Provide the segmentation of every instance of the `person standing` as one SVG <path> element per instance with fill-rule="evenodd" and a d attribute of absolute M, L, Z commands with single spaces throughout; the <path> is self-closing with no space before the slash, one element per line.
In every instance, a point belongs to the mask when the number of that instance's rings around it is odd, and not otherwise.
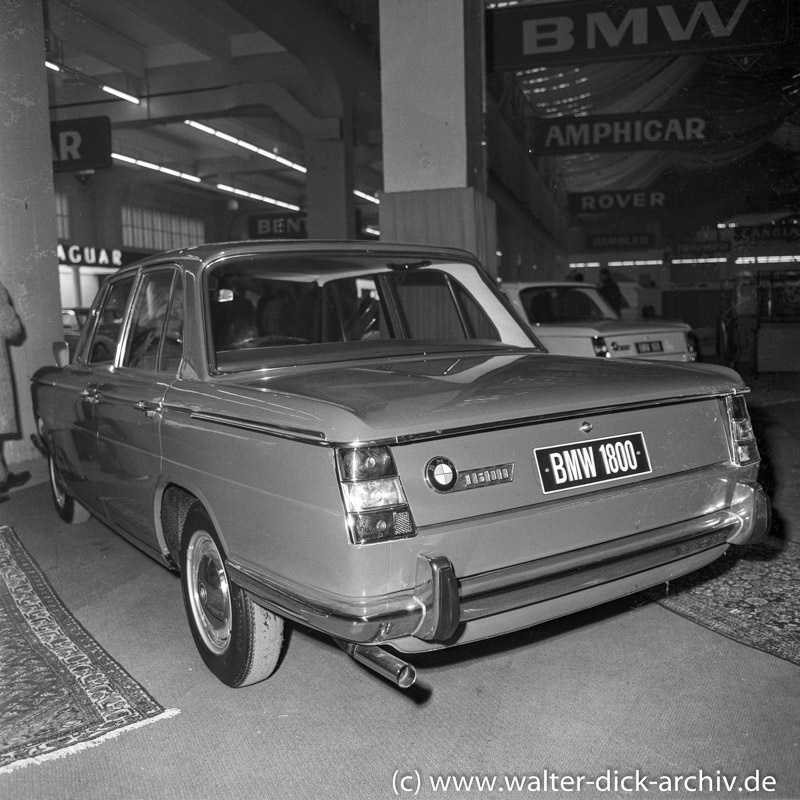
<path fill-rule="evenodd" d="M 8 349 L 8 343 L 16 341 L 23 335 L 23 327 L 20 319 L 13 307 L 7 289 L 0 282 L 0 501 L 7 499 L 9 490 L 23 485 L 30 479 L 30 473 L 26 471 L 15 473 L 10 471 L 5 460 L 4 447 L 6 439 L 17 434 L 17 417 Z"/>
<path fill-rule="evenodd" d="M 601 268 L 599 275 L 599 282 L 598 289 L 600 293 L 612 307 L 616 314 L 619 316 L 622 309 L 628 305 L 623 296 L 618 284 L 612 277 L 608 268 Z"/>

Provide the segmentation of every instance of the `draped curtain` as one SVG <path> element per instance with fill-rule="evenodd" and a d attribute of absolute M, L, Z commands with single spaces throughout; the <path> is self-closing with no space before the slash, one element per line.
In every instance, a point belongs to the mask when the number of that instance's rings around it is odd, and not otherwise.
<path fill-rule="evenodd" d="M 559 174 L 567 191 L 580 192 L 648 185 L 666 170 L 707 170 L 737 162 L 769 143 L 784 150 L 800 153 L 800 36 L 796 19 L 791 22 L 790 42 L 767 51 L 746 55 L 726 53 L 599 62 L 576 65 L 539 67 L 515 72 L 514 79 L 526 100 L 524 116 L 527 129 L 552 117 L 655 112 L 702 113 L 719 134 L 713 143 L 706 143 L 696 149 L 606 152 L 548 156 L 549 169 Z"/>

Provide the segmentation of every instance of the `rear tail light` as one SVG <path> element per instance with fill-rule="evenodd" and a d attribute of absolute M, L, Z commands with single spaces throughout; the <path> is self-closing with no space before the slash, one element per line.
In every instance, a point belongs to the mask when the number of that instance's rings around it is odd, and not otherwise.
<path fill-rule="evenodd" d="M 684 334 L 686 343 L 686 349 L 691 361 L 697 361 L 697 348 L 695 340 L 693 336 L 689 334 Z"/>
<path fill-rule="evenodd" d="M 398 476 L 392 455 L 388 447 L 339 448 L 336 456 L 343 501 L 347 517 L 347 524 L 352 543 L 360 545 L 413 536 L 416 531 L 401 481 Z"/>
<path fill-rule="evenodd" d="M 751 421 L 743 394 L 726 397 L 726 404 L 728 416 L 730 436 L 734 460 L 739 464 L 746 464 L 757 462 L 760 457 Z"/>
<path fill-rule="evenodd" d="M 609 348 L 606 343 L 604 337 L 600 336 L 595 336 L 591 338 L 595 356 L 602 357 L 612 357 Z"/>

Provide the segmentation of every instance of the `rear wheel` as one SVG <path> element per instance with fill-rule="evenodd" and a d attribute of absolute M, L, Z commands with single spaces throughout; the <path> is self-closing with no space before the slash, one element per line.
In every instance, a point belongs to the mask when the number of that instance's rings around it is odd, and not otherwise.
<path fill-rule="evenodd" d="M 253 602 L 244 591 L 229 581 L 218 536 L 210 519 L 200 503 L 195 503 L 186 515 L 181 542 L 181 581 L 185 607 L 192 635 L 205 664 L 219 680 L 235 689 L 267 679 L 275 670 L 281 653 L 283 638 L 283 619 Z"/>
<path fill-rule="evenodd" d="M 56 510 L 60 518 L 64 521 L 71 524 L 81 524 L 87 522 L 91 517 L 91 512 L 71 495 L 68 491 L 55 454 L 55 449 L 51 441 L 48 447 L 48 470 L 51 493 Z M 43 423 L 39 419 L 38 428 L 42 441 L 46 441 Z"/>

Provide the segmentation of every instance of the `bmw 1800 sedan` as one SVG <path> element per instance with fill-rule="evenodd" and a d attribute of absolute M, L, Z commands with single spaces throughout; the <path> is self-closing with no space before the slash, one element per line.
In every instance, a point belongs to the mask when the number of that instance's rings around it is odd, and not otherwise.
<path fill-rule="evenodd" d="M 502 288 L 515 308 L 529 324 L 537 337 L 552 354 L 610 358 L 629 358 L 693 362 L 697 360 L 697 347 L 689 325 L 678 321 L 623 320 L 605 299 L 594 285 L 571 282 L 504 282 Z"/>
<path fill-rule="evenodd" d="M 205 664 L 224 684 L 241 687 L 269 677 L 278 663 L 286 620 L 330 635 L 347 653 L 405 688 L 414 682 L 413 654 L 505 634 L 642 590 L 701 567 L 734 546 L 758 540 L 768 529 L 770 503 L 757 482 L 759 456 L 745 401 L 746 387 L 736 373 L 720 367 L 572 358 L 546 354 L 472 256 L 457 250 L 369 243 L 241 242 L 181 250 L 148 258 L 113 275 L 102 286 L 72 360 L 57 346 L 59 366 L 41 368 L 31 383 L 40 438 L 48 454 L 53 498 L 62 519 L 77 523 L 92 514 L 168 567 L 179 572 L 190 630 Z M 92 346 L 100 331 L 116 343 L 110 352 Z"/>

